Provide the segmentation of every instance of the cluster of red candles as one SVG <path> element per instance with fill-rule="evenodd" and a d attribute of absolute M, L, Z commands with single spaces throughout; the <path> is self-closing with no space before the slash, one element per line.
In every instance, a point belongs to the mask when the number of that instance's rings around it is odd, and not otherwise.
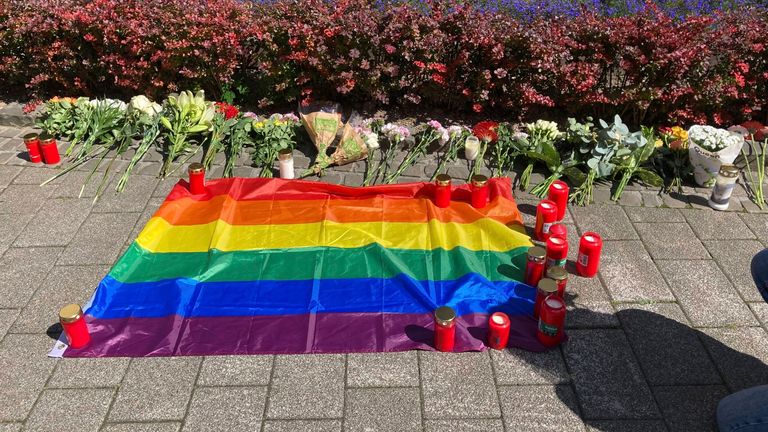
<path fill-rule="evenodd" d="M 24 136 L 23 139 L 27 149 L 30 162 L 35 163 L 56 164 L 60 162 L 60 156 L 55 138 L 53 136 L 46 134 L 39 135 L 35 133 L 31 133 Z"/>

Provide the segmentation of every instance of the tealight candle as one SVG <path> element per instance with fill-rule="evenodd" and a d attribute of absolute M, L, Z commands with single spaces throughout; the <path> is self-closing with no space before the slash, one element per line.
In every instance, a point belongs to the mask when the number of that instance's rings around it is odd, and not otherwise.
<path fill-rule="evenodd" d="M 708 205 L 715 210 L 727 210 L 729 206 L 729 201 L 736 184 L 737 179 L 739 175 L 739 169 L 733 165 L 729 164 L 722 164 L 716 178 L 715 183 L 708 201 Z"/>
<path fill-rule="evenodd" d="M 561 180 L 557 180 L 549 186 L 548 195 L 548 199 L 554 202 L 557 207 L 557 215 L 556 220 L 561 222 L 564 218 L 567 206 L 569 193 L 569 188 L 567 184 Z"/>
<path fill-rule="evenodd" d="M 474 161 L 478 157 L 480 148 L 480 141 L 475 135 L 471 135 L 466 138 L 465 144 L 465 158 L 469 161 Z"/>
<path fill-rule="evenodd" d="M 543 200 L 537 205 L 536 223 L 534 233 L 536 240 L 541 241 L 545 241 L 549 238 L 551 226 L 556 222 L 557 212 L 557 206 L 553 201 L 547 200 Z"/>
<path fill-rule="evenodd" d="M 40 142 L 38 134 L 34 133 L 31 133 L 24 136 L 23 139 L 28 152 L 29 161 L 33 163 L 38 163 L 42 162 L 42 157 L 40 147 Z"/>
<path fill-rule="evenodd" d="M 577 273 L 584 277 L 593 277 L 597 273 L 600 260 L 600 257 L 603 243 L 600 235 L 594 232 L 587 232 L 581 237 L 576 267 Z"/>
<path fill-rule="evenodd" d="M 441 174 L 436 177 L 435 190 L 435 205 L 440 208 L 446 208 L 450 206 L 451 196 L 451 177 L 446 174 Z"/>
<path fill-rule="evenodd" d="M 454 350 L 455 340 L 455 322 L 456 314 L 453 308 L 446 306 L 441 306 L 434 311 L 435 348 L 439 351 L 444 352 L 450 352 Z"/>
<path fill-rule="evenodd" d="M 539 318 L 541 306 L 542 302 L 549 296 L 557 293 L 557 284 L 554 280 L 547 278 L 542 278 L 538 283 L 534 306 L 534 318 Z"/>
<path fill-rule="evenodd" d="M 550 228 L 550 237 L 557 237 L 562 238 L 562 239 L 567 241 L 567 226 L 561 223 L 558 223 L 553 225 Z"/>
<path fill-rule="evenodd" d="M 547 252 L 546 268 L 549 269 L 553 267 L 563 267 L 566 263 L 568 251 L 568 244 L 566 240 L 560 237 L 550 236 L 546 242 L 546 254 Z"/>
<path fill-rule="evenodd" d="M 547 277 L 555 281 L 557 285 L 557 294 L 560 298 L 564 298 L 568 278 L 568 274 L 566 270 L 562 267 L 551 267 L 547 272 Z"/>
<path fill-rule="evenodd" d="M 488 179 L 485 175 L 476 175 L 472 177 L 471 182 L 472 187 L 471 202 L 472 206 L 476 208 L 482 208 L 486 206 L 488 201 L 488 189 L 487 185 Z"/>
<path fill-rule="evenodd" d="M 46 134 L 40 135 L 40 151 L 42 154 L 42 158 L 45 164 L 56 164 L 60 162 L 60 156 L 55 138 L 53 136 Z"/>
<path fill-rule="evenodd" d="M 544 345 L 548 347 L 555 346 L 562 340 L 563 334 L 563 330 L 566 312 L 566 307 L 564 301 L 555 295 L 550 295 L 542 302 L 537 333 L 537 339 Z"/>
<path fill-rule="evenodd" d="M 292 155 L 293 151 L 289 148 L 287 149 L 283 149 L 278 152 L 278 158 L 280 177 L 282 179 L 295 179 L 294 168 L 294 161 Z"/>
<path fill-rule="evenodd" d="M 544 248 L 537 246 L 533 246 L 528 249 L 525 273 L 525 283 L 530 286 L 536 287 L 543 276 L 545 271 L 545 264 L 546 252 Z"/>
<path fill-rule="evenodd" d="M 189 178 L 189 190 L 193 195 L 197 195 L 205 193 L 205 169 L 202 163 L 191 163 L 188 170 Z"/>
<path fill-rule="evenodd" d="M 492 314 L 489 320 L 488 341 L 488 345 L 490 348 L 499 350 L 504 349 L 507 345 L 511 326 L 509 317 L 505 313 L 497 312 Z"/>
<path fill-rule="evenodd" d="M 63 328 L 64 333 L 69 341 L 69 346 L 76 349 L 84 347 L 90 342 L 91 338 L 84 317 L 83 312 L 80 306 L 76 304 L 70 304 L 62 307 L 59 313 L 60 322 Z"/>

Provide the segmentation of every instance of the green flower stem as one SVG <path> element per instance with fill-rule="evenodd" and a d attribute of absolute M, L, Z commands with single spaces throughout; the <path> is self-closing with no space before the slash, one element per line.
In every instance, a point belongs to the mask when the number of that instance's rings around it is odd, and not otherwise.
<path fill-rule="evenodd" d="M 562 172 L 555 172 L 546 179 L 541 183 L 536 186 L 531 190 L 531 194 L 543 199 L 548 194 L 550 186 L 562 176 Z"/>

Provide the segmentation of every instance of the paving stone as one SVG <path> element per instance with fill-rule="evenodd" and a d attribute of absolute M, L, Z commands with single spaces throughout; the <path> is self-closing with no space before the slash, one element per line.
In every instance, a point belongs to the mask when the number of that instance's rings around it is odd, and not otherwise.
<path fill-rule="evenodd" d="M 19 311 L 16 309 L 0 309 L 0 342 L 12 324 L 16 319 L 18 315 Z"/>
<path fill-rule="evenodd" d="M 343 414 L 344 384 L 344 374 L 345 360 L 343 355 L 314 355 L 310 356 L 276 356 L 267 412 L 267 418 L 341 418 Z"/>
<path fill-rule="evenodd" d="M 158 183 L 158 179 L 154 177 L 144 176 L 132 176 L 124 191 L 118 194 L 114 190 L 114 185 L 107 189 L 94 206 L 93 212 L 139 212 L 143 211 L 153 191 L 155 190 Z"/>
<path fill-rule="evenodd" d="M 639 207 L 643 205 L 643 198 L 640 191 L 631 191 L 625 190 L 622 194 L 618 202 L 619 205 L 631 207 Z"/>
<path fill-rule="evenodd" d="M 91 297 L 101 279 L 108 273 L 109 268 L 104 266 L 68 266 L 66 267 L 54 267 L 46 279 L 35 292 L 28 304 L 23 310 L 13 327 L 13 331 L 27 333 L 45 333 L 50 327 L 58 322 L 58 312 L 61 307 L 70 303 L 83 304 Z"/>
<path fill-rule="evenodd" d="M 503 421 L 499 419 L 474 419 L 470 420 L 425 420 L 424 427 L 425 432 L 479 432 L 500 431 L 504 430 Z"/>
<path fill-rule="evenodd" d="M 751 263 L 752 259 L 756 254 L 764 249 L 763 245 L 757 241 L 753 240 L 730 240 L 716 241 L 712 240 L 703 242 L 712 256 L 720 266 L 720 267 L 746 301 L 763 301 L 763 298 L 751 276 Z"/>
<path fill-rule="evenodd" d="M 469 418 L 478 417 L 482 418 L 497 417 L 501 415 L 495 387 L 490 357 L 487 352 L 460 353 L 419 352 L 422 384 L 424 412 L 425 418 Z"/>
<path fill-rule="evenodd" d="M 98 431 L 108 411 L 114 390 L 108 389 L 59 389 L 43 391 L 26 424 L 26 430 L 43 432 L 47 431 L 56 432 L 67 430 L 88 431 Z"/>
<path fill-rule="evenodd" d="M 559 386 L 533 386 L 499 387 L 499 397 L 501 401 L 503 417 L 507 432 L 518 431 L 584 431 L 584 424 L 580 418 L 575 396 L 570 386 L 561 385 Z"/>
<path fill-rule="evenodd" d="M 12 184 L 19 184 L 39 186 L 61 172 L 61 170 L 44 167 L 26 167 L 14 178 Z M 48 183 L 50 185 L 61 184 L 64 180 L 64 175 Z M 53 188 L 51 186 L 47 186 L 48 190 Z"/>
<path fill-rule="evenodd" d="M 105 432 L 178 432 L 181 428 L 181 423 L 175 422 L 163 422 L 161 423 L 118 423 L 106 424 L 102 431 Z"/>
<path fill-rule="evenodd" d="M 18 247 L 37 246 L 66 246 L 74 236 L 82 222 L 88 217 L 91 205 L 89 200 L 72 198 L 50 199 L 31 220 L 28 224 L 23 235 L 19 236 L 13 244 Z"/>
<path fill-rule="evenodd" d="M 183 430 L 188 431 L 220 431 L 224 430 L 230 432 L 251 431 L 261 423 L 266 397 L 266 387 L 235 387 L 229 388 L 217 387 L 215 388 L 197 388 L 194 393 Z"/>
<path fill-rule="evenodd" d="M 659 414 L 648 386 L 626 338 L 621 330 L 572 330 L 568 341 L 564 345 L 565 359 L 581 403 L 582 413 L 585 419 L 639 419 L 658 418 Z"/>
<path fill-rule="evenodd" d="M 581 231 L 596 231 L 602 236 L 603 240 L 633 240 L 638 238 L 638 237 L 622 207 L 615 205 L 592 205 L 585 207 L 578 207 L 572 206 L 570 210 L 574 218 L 577 225 Z"/>
<path fill-rule="evenodd" d="M 103 174 L 95 174 L 89 178 L 90 174 L 90 170 L 86 171 L 71 171 L 60 178 L 60 182 L 57 187 L 52 191 L 52 198 L 90 198 L 87 202 L 91 202 L 97 193 L 102 183 L 102 178 Z M 115 174 L 112 173 L 103 187 L 103 191 L 109 192 L 113 191 L 112 180 Z"/>
<path fill-rule="evenodd" d="M 541 353 L 536 353 L 519 349 L 511 348 L 503 350 L 490 350 L 497 384 L 502 385 L 541 384 L 556 384 L 569 382 L 569 377 L 560 349 L 554 349 Z"/>
<path fill-rule="evenodd" d="M 204 359 L 198 380 L 197 385 L 201 386 L 212 385 L 268 385 L 272 368 L 273 361 L 273 357 L 269 355 L 260 355 L 256 356 L 209 356 Z"/>
<path fill-rule="evenodd" d="M 31 214 L 37 212 L 47 201 L 53 189 L 37 186 L 39 185 L 17 185 L 11 184 L 6 187 L 0 195 L 0 213 L 7 214 Z"/>
<path fill-rule="evenodd" d="M 668 208 L 640 207 L 624 208 L 630 221 L 644 223 L 662 223 L 685 222 L 685 219 L 678 209 Z"/>
<path fill-rule="evenodd" d="M 706 431 L 718 432 L 715 415 L 717 407 L 719 401 L 729 393 L 723 385 L 714 385 L 712 386 L 655 387 L 653 391 L 671 432 Z"/>
<path fill-rule="evenodd" d="M 184 416 L 201 360 L 197 358 L 175 357 L 166 358 L 139 358 L 133 359 L 119 390 L 109 416 L 109 421 L 181 420 Z"/>
<path fill-rule="evenodd" d="M 0 432 L 16 432 L 21 431 L 22 423 L 0 423 Z"/>
<path fill-rule="evenodd" d="M 344 430 L 349 431 L 374 432 L 374 431 L 389 432 L 403 431 L 408 432 L 421 429 L 421 422 L 420 397 L 418 388 L 371 388 L 367 389 L 351 389 L 347 391 Z"/>
<path fill-rule="evenodd" d="M 590 432 L 667 432 L 667 428 L 664 422 L 659 420 L 602 420 L 598 421 L 589 421 L 587 431 Z"/>
<path fill-rule="evenodd" d="M 419 380 L 418 359 L 416 351 L 407 351 L 394 353 L 377 353 L 349 354 L 347 361 L 347 387 L 390 387 L 419 386 Z"/>
<path fill-rule="evenodd" d="M 764 302 L 748 303 L 753 312 L 764 327 L 768 330 L 768 304 Z"/>
<path fill-rule="evenodd" d="M 746 328 L 731 328 L 709 329 L 702 330 L 705 334 L 702 338 L 705 346 L 712 356 L 729 389 L 733 392 L 758 385 L 762 385 L 768 382 L 768 334 L 762 327 L 748 327 Z"/>
<path fill-rule="evenodd" d="M 761 208 L 751 200 L 748 198 L 744 197 L 740 199 L 740 203 L 743 208 L 743 210 L 749 213 L 754 213 L 763 214 L 768 213 L 768 207 L 764 203 L 763 208 Z"/>
<path fill-rule="evenodd" d="M 636 223 L 635 226 L 651 256 L 654 260 L 663 259 L 709 259 L 710 256 L 701 242 L 686 223 Z"/>
<path fill-rule="evenodd" d="M 615 312 L 607 292 L 603 287 L 599 277 L 587 278 L 577 276 L 574 263 L 568 262 L 565 268 L 570 272 L 565 297 L 567 310 L 566 321 L 566 328 L 603 328 L 618 327 L 619 323 L 615 316 Z M 579 239 L 569 235 L 571 243 L 576 243 Z"/>
<path fill-rule="evenodd" d="M 0 187 L 4 187 L 12 183 L 12 181 L 23 169 L 22 167 L 6 166 L 0 165 Z"/>
<path fill-rule="evenodd" d="M 627 304 L 616 306 L 619 310 L 618 315 L 629 341 L 650 385 L 686 385 L 721 384 L 722 380 L 699 338 L 698 331 L 689 327 L 687 320 L 679 306 L 675 303 L 641 304 Z"/>
<path fill-rule="evenodd" d="M 663 261 L 658 263 L 659 267 L 675 293 L 682 308 L 690 319 L 694 327 L 707 327 L 733 325 L 757 325 L 755 318 L 741 299 L 732 284 L 720 270 L 713 260 L 704 261 Z"/>
<path fill-rule="evenodd" d="M 768 215 L 764 214 L 745 214 L 743 213 L 738 215 L 742 220 L 757 237 L 763 241 L 764 245 L 768 246 Z"/>
<path fill-rule="evenodd" d="M 60 257 L 57 263 L 59 265 L 92 264 L 113 264 L 117 258 L 124 243 L 122 240 L 128 237 L 139 217 L 140 213 L 109 213 L 105 214 L 93 213 L 85 221 Z"/>
<path fill-rule="evenodd" d="M 130 358 L 67 358 L 59 361 L 56 369 L 47 386 L 50 388 L 80 388 L 103 387 L 114 387 L 119 385 L 130 363 Z"/>
<path fill-rule="evenodd" d="M 46 277 L 63 248 L 9 248 L 0 259 L 0 307 L 16 308 L 25 306 L 40 284 Z"/>
<path fill-rule="evenodd" d="M 46 354 L 53 344 L 53 340 L 44 335 L 27 335 L 7 334 L 0 344 L 0 384 L 0 398 L 3 402 L 0 406 L 0 421 L 23 421 L 27 416 L 53 369 L 56 361 L 47 357 Z"/>
<path fill-rule="evenodd" d="M 688 196 L 684 194 L 674 193 L 664 194 L 661 197 L 664 206 L 672 208 L 688 208 Z"/>
<path fill-rule="evenodd" d="M 605 241 L 603 248 L 599 273 L 602 277 L 611 296 L 616 301 L 645 301 L 649 300 L 664 301 L 672 301 L 674 298 L 662 276 L 654 264 L 650 256 L 640 241 Z"/>
<path fill-rule="evenodd" d="M 341 432 L 342 428 L 342 420 L 270 420 L 265 422 L 263 432 Z"/>
<path fill-rule="evenodd" d="M 641 195 L 643 200 L 643 205 L 646 207 L 650 207 L 652 208 L 657 207 L 661 207 L 663 204 L 663 200 L 661 196 L 658 192 L 654 191 L 641 191 Z"/>
<path fill-rule="evenodd" d="M 684 216 L 698 237 L 703 240 L 713 239 L 717 240 L 726 239 L 753 239 L 755 236 L 741 219 L 738 214 L 731 212 L 721 212 L 708 210 L 704 211 L 700 210 L 681 210 Z"/>

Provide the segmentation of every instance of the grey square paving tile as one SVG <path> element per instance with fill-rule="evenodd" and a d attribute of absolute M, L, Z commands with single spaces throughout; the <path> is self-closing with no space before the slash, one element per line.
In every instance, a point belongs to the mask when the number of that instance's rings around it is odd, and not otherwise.
<path fill-rule="evenodd" d="M 582 415 L 587 419 L 645 419 L 656 418 L 660 416 L 648 386 L 626 338 L 621 330 L 572 330 L 569 339 L 564 345 L 565 359 L 570 371 L 583 410 Z"/>
<path fill-rule="evenodd" d="M 566 316 L 566 328 L 605 328 L 618 327 L 619 324 L 609 297 L 599 277 L 588 278 L 580 277 L 576 273 L 574 264 L 568 263 L 566 267 L 570 274 L 567 285 L 565 299 L 568 312 Z"/>
<path fill-rule="evenodd" d="M 708 259 L 711 257 L 701 242 L 686 223 L 636 223 L 635 226 L 651 256 L 654 260 L 665 259 Z"/>
<path fill-rule="evenodd" d="M 747 328 L 735 328 L 705 329 L 702 339 L 730 390 L 734 392 L 745 388 L 768 383 L 768 335 L 762 327 L 749 327 Z"/>
<path fill-rule="evenodd" d="M 23 235 L 19 236 L 13 244 L 18 247 L 37 246 L 65 246 L 71 241 L 81 224 L 87 217 L 90 211 L 90 201 L 86 199 L 65 198 L 49 200 L 31 220 L 28 224 Z"/>
<path fill-rule="evenodd" d="M 177 183 L 178 181 L 174 179 L 168 178 L 169 179 L 160 180 L 151 195 L 153 198 L 157 197 L 165 199 L 170 192 Z"/>
<path fill-rule="evenodd" d="M 0 423 L 0 432 L 16 432 L 21 431 L 22 425 L 22 423 Z"/>
<path fill-rule="evenodd" d="M 764 249 L 764 246 L 756 240 L 726 240 L 718 241 L 713 240 L 704 242 L 712 257 L 714 258 L 742 296 L 747 301 L 763 301 L 763 298 L 751 276 L 751 271 L 750 267 L 752 259 L 757 253 Z"/>
<path fill-rule="evenodd" d="M 477 417 L 482 418 L 497 417 L 501 415 L 498 399 L 495 387 L 490 357 L 487 352 L 459 353 L 419 352 L 425 418 L 470 418 Z"/>
<path fill-rule="evenodd" d="M 602 420 L 598 421 L 588 421 L 588 432 L 667 432 L 667 428 L 664 422 L 660 420 Z"/>
<path fill-rule="evenodd" d="M 46 335 L 25 335 L 7 334 L 0 344 L 0 383 L 4 383 L 0 388 L 0 398 L 3 402 L 0 406 L 0 421 L 23 421 L 27 416 L 54 367 L 56 361 L 47 357 L 46 354 L 53 344 L 53 340 Z"/>
<path fill-rule="evenodd" d="M 522 432 L 531 431 L 584 431 L 584 425 L 580 417 L 574 393 L 570 386 L 563 385 L 559 386 L 533 386 L 499 387 L 499 395 L 501 402 L 506 432 L 518 431 Z"/>
<path fill-rule="evenodd" d="M 768 331 L 768 304 L 764 302 L 759 302 L 755 303 L 748 303 L 753 312 L 756 316 L 758 320 Z"/>
<path fill-rule="evenodd" d="M 12 183 L 12 181 L 23 169 L 22 167 L 14 166 L 8 166 L 0 165 L 0 187 L 4 187 Z"/>
<path fill-rule="evenodd" d="M 743 213 L 738 215 L 745 223 L 749 228 L 757 237 L 757 238 L 762 240 L 765 245 L 768 246 L 768 214 L 745 214 Z"/>
<path fill-rule="evenodd" d="M 37 185 L 12 185 L 7 186 L 0 195 L 0 213 L 11 214 L 31 214 L 37 212 L 44 203 L 49 200 L 49 196 L 52 190 L 49 188 L 42 188 Z"/>
<path fill-rule="evenodd" d="M 273 356 L 269 355 L 260 355 L 256 356 L 209 356 L 204 359 L 198 380 L 196 384 L 200 386 L 221 385 L 265 385 L 269 384 L 273 361 Z"/>
<path fill-rule="evenodd" d="M 16 309 L 0 309 L 0 342 L 12 324 L 16 319 L 18 315 L 19 311 Z"/>
<path fill-rule="evenodd" d="M 342 428 L 342 420 L 269 420 L 265 422 L 263 432 L 341 432 Z"/>
<path fill-rule="evenodd" d="M 674 303 L 659 303 L 649 305 L 627 304 L 617 306 L 620 320 L 648 381 L 652 385 L 679 385 L 722 384 L 722 380 L 699 338 L 698 331 L 690 327 L 685 316 L 679 306 Z"/>
<path fill-rule="evenodd" d="M 425 432 L 495 432 L 504 430 L 503 421 L 500 419 L 474 419 L 470 420 L 426 420 L 424 423 Z"/>
<path fill-rule="evenodd" d="M 94 206 L 94 212 L 142 212 L 158 183 L 158 179 L 152 176 L 136 176 L 131 176 L 130 180 L 124 191 L 118 194 L 115 191 L 113 185 L 103 194 Z"/>
<path fill-rule="evenodd" d="M 711 327 L 731 325 L 757 325 L 755 318 L 741 299 L 731 283 L 712 260 L 705 261 L 663 261 L 658 263 L 659 267 L 675 293 L 683 310 L 690 319 L 694 327 Z"/>
<path fill-rule="evenodd" d="M 53 388 L 79 388 L 102 387 L 114 387 L 119 385 L 127 369 L 130 362 L 130 358 L 68 358 L 60 360 L 55 371 L 48 383 L 48 387 Z"/>
<path fill-rule="evenodd" d="M 295 355 L 293 356 L 276 356 L 267 412 L 267 418 L 311 418 L 315 419 L 324 418 L 341 418 L 343 414 L 345 359 L 343 355 Z"/>
<path fill-rule="evenodd" d="M 94 174 L 89 180 L 90 170 L 88 171 L 72 171 L 61 177 L 61 182 L 52 193 L 52 197 L 59 198 L 78 198 L 87 199 L 90 204 L 95 196 L 102 182 L 103 177 L 103 173 Z M 103 188 L 106 194 L 114 191 L 114 187 L 111 182 L 115 173 L 111 173 Z"/>
<path fill-rule="evenodd" d="M 603 205 L 597 204 L 584 207 L 571 206 L 571 212 L 581 232 L 594 231 L 599 233 L 604 240 L 633 240 L 638 238 L 636 233 L 626 214 L 621 206 L 610 204 Z"/>
<path fill-rule="evenodd" d="M 129 236 L 139 216 L 139 213 L 111 213 L 103 214 L 93 213 L 85 221 L 58 260 L 57 264 L 62 265 L 89 264 L 113 264 L 117 258 L 125 241 Z"/>
<path fill-rule="evenodd" d="M 416 350 L 393 353 L 373 353 L 349 354 L 347 361 L 347 387 L 378 387 L 401 386 L 419 386 L 419 380 L 418 359 Z"/>
<path fill-rule="evenodd" d="M 24 228 L 31 218 L 27 215 L 7 214 L 0 214 L 0 257 L 3 251 L 9 247 L 18 236 L 25 235 Z"/>
<path fill-rule="evenodd" d="M 542 384 L 554 384 L 565 383 L 569 381 L 569 377 L 560 349 L 554 349 L 541 353 L 536 353 L 519 349 L 511 348 L 504 350 L 489 350 L 492 358 L 497 385 Z"/>
<path fill-rule="evenodd" d="M 110 421 L 181 420 L 184 415 L 201 362 L 199 358 L 171 357 L 167 358 L 141 358 L 133 359 L 117 395 L 109 416 Z"/>
<path fill-rule="evenodd" d="M 729 393 L 723 385 L 714 386 L 670 387 L 655 387 L 653 391 L 671 432 L 706 431 L 718 432 L 715 416 L 718 402 Z"/>
<path fill-rule="evenodd" d="M 108 267 L 102 266 L 70 266 L 66 267 L 54 267 L 46 280 L 42 283 L 20 315 L 13 328 L 14 332 L 35 333 L 45 333 L 50 326 L 58 322 L 58 312 L 61 307 L 70 303 L 83 304 L 90 298 L 99 282 L 108 271 Z"/>
<path fill-rule="evenodd" d="M 49 168 L 42 166 L 37 166 L 33 167 L 26 167 L 13 179 L 12 184 L 22 184 L 39 186 L 61 172 L 61 170 Z M 66 180 L 63 176 L 49 182 L 47 185 L 52 185 L 59 184 Z"/>
<path fill-rule="evenodd" d="M 703 240 L 716 239 L 752 239 L 756 237 L 747 227 L 737 213 L 731 212 L 721 212 L 709 210 L 699 210 L 687 209 L 682 211 L 684 216 L 698 237 Z"/>
<path fill-rule="evenodd" d="M 25 430 L 43 432 L 47 431 L 58 432 L 65 430 L 92 431 L 98 431 L 109 408 L 114 390 L 108 389 L 69 389 L 65 390 L 47 390 L 43 391 L 26 424 Z"/>
<path fill-rule="evenodd" d="M 255 430 L 261 422 L 266 400 L 266 387 L 235 387 L 229 388 L 217 387 L 215 388 L 197 388 L 194 393 L 183 430 L 188 431 L 223 431 L 234 432 Z"/>
<path fill-rule="evenodd" d="M 368 389 L 349 389 L 347 393 L 344 430 L 349 431 L 374 432 L 378 431 L 385 432 L 408 432 L 421 429 L 421 420 L 420 397 L 418 388 L 370 388 Z"/>
<path fill-rule="evenodd" d="M 624 209 L 630 221 L 634 222 L 649 223 L 662 223 L 685 222 L 685 219 L 678 209 L 668 208 L 642 207 L 630 207 Z"/>
<path fill-rule="evenodd" d="M 661 274 L 640 241 L 605 241 L 603 248 L 599 273 L 602 277 L 610 294 L 615 301 L 643 301 L 647 300 L 666 301 L 675 300 Z"/>
<path fill-rule="evenodd" d="M 63 248 L 10 248 L 0 259 L 0 307 L 24 307 L 40 284 L 46 277 Z"/>
<path fill-rule="evenodd" d="M 118 423 L 106 424 L 102 431 L 105 432 L 178 432 L 181 427 L 181 423 L 175 422 L 163 422 L 161 423 Z"/>

